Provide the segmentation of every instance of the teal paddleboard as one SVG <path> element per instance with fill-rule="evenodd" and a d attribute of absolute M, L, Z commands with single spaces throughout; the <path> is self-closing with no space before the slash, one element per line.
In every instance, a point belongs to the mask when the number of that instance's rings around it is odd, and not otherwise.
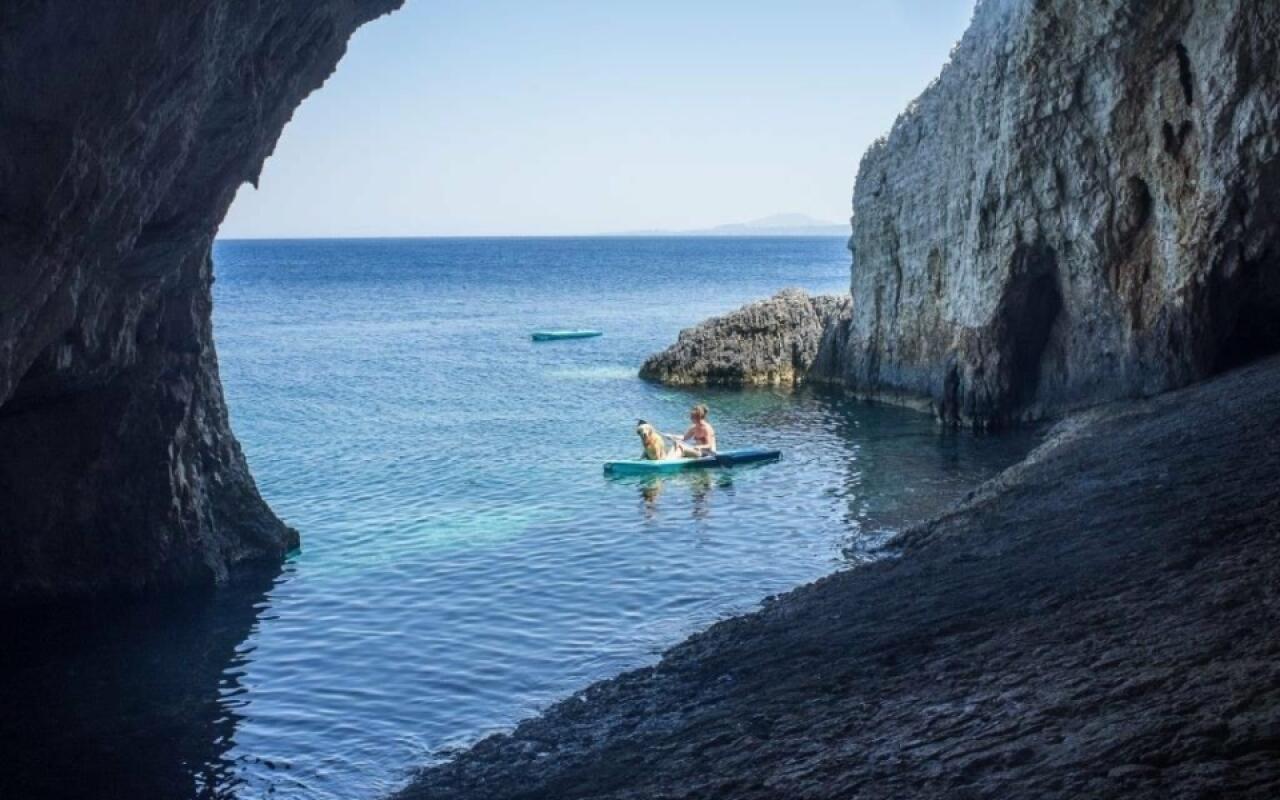
<path fill-rule="evenodd" d="M 556 330 L 534 331 L 531 335 L 532 341 L 549 341 L 598 337 L 603 335 L 602 331 L 583 329 L 581 330 Z"/>
<path fill-rule="evenodd" d="M 721 451 L 716 455 L 697 458 L 657 460 L 625 460 L 604 462 L 604 473 L 613 475 L 658 474 L 679 472 L 683 470 L 728 467 L 744 464 L 780 460 L 781 451 L 762 448 L 747 448 L 735 450 Z"/>

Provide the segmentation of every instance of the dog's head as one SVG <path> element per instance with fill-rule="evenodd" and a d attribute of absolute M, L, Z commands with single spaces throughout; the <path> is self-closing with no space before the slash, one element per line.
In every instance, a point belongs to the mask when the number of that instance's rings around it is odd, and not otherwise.
<path fill-rule="evenodd" d="M 660 457 L 663 450 L 661 437 L 653 426 L 644 420 L 637 420 L 636 431 L 642 441 L 646 454 L 650 457 Z"/>
<path fill-rule="evenodd" d="M 657 437 L 657 431 L 651 424 L 643 420 L 638 420 L 636 428 L 636 432 L 644 442 Z"/>

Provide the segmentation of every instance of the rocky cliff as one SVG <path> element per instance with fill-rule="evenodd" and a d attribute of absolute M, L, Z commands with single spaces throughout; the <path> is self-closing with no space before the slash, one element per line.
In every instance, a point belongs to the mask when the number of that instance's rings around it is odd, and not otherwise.
<path fill-rule="evenodd" d="M 796 385 L 810 377 L 821 350 L 827 329 L 836 330 L 837 321 L 847 323 L 849 307 L 848 298 L 809 295 L 800 289 L 783 290 L 772 298 L 745 306 L 725 316 L 714 318 L 681 332 L 677 342 L 666 350 L 647 359 L 640 370 L 641 377 L 673 385 L 763 386 Z"/>
<path fill-rule="evenodd" d="M 852 313 L 840 370 L 847 385 L 860 394 L 922 400 L 948 421 L 993 426 L 1114 398 L 1159 393 L 1280 348 L 1280 79 L 1280 4 L 1247 0 L 1141 2 L 1137 0 L 983 0 L 944 73 L 863 157 L 854 194 Z"/>
<path fill-rule="evenodd" d="M 254 180 L 293 109 L 331 73 L 358 25 L 399 5 L 402 0 L 153 0 L 141 3 L 85 3 L 78 0 L 8 0 L 0 14 L 0 289 L 0 599 L 218 582 L 239 562 L 279 559 L 298 539 L 262 502 L 229 427 L 219 380 L 210 324 L 211 240 L 240 183 Z"/>

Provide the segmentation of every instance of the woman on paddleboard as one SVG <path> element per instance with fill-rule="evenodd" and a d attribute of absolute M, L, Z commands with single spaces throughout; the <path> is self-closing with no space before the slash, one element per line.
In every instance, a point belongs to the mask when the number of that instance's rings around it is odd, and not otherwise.
<path fill-rule="evenodd" d="M 713 454 L 717 451 L 716 436 L 714 429 L 708 420 L 709 410 L 705 404 L 697 404 L 690 411 L 691 426 L 684 434 L 682 438 L 685 445 L 697 451 L 699 455 Z"/>

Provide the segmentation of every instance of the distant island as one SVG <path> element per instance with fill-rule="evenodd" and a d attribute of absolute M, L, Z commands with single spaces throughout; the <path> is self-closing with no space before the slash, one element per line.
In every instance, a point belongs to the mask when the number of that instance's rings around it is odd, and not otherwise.
<path fill-rule="evenodd" d="M 783 213 L 739 223 L 724 224 L 708 228 L 680 230 L 643 230 L 609 234 L 629 236 L 836 236 L 849 237 L 851 225 L 821 220 L 800 213 Z"/>

